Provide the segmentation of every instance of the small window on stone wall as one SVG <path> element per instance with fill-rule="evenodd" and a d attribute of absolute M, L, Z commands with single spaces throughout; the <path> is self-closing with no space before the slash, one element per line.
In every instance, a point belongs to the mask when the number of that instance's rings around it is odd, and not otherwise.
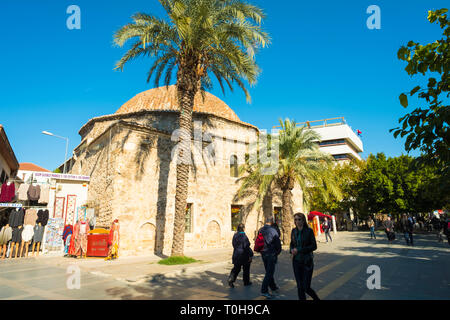
<path fill-rule="evenodd" d="M 192 233 L 193 227 L 193 218 L 192 211 L 193 205 L 192 203 L 188 203 L 186 208 L 185 223 L 185 233 Z"/>
<path fill-rule="evenodd" d="M 242 206 L 238 205 L 232 205 L 231 208 L 231 217 L 232 227 L 232 231 L 237 231 L 237 228 L 240 223 L 242 223 L 243 219 L 242 214 Z"/>
<path fill-rule="evenodd" d="M 233 177 L 238 177 L 238 160 L 236 155 L 232 155 L 230 159 L 230 176 Z"/>

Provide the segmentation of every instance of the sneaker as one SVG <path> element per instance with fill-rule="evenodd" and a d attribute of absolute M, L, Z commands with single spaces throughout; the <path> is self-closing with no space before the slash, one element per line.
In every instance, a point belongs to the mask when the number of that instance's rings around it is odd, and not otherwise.
<path fill-rule="evenodd" d="M 277 289 L 273 290 L 272 291 L 272 295 L 279 295 L 280 293 L 280 291 L 278 287 Z"/>
<path fill-rule="evenodd" d="M 246 286 L 251 286 L 252 284 L 252 282 L 250 282 L 246 284 L 243 285 Z"/>
<path fill-rule="evenodd" d="M 228 281 L 228 284 L 230 288 L 234 288 L 235 287 L 233 281 Z"/>
<path fill-rule="evenodd" d="M 266 297 L 268 299 L 273 299 L 273 295 L 271 295 L 271 294 L 267 292 L 268 293 L 261 293 L 261 296 Z"/>

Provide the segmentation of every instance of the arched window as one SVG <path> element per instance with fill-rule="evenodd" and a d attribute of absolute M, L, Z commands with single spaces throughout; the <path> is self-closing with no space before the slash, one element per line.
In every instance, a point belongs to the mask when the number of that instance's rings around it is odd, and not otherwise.
<path fill-rule="evenodd" d="M 238 177 L 238 160 L 236 155 L 232 155 L 230 159 L 230 176 L 233 177 Z"/>

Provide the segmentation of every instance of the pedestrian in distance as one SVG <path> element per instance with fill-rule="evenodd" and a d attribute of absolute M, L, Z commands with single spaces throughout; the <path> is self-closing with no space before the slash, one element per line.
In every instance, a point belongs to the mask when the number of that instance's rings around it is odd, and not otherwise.
<path fill-rule="evenodd" d="M 369 217 L 368 224 L 369 230 L 370 228 L 370 233 L 371 239 L 376 239 L 376 236 L 374 231 L 375 229 L 375 223 L 373 219 L 371 218 L 373 217 Z"/>
<path fill-rule="evenodd" d="M 265 276 L 262 283 L 261 291 L 261 295 L 269 299 L 274 298 L 273 294 L 279 294 L 279 289 L 274 280 L 274 274 L 278 256 L 281 252 L 281 244 L 279 236 L 276 230 L 273 226 L 274 221 L 273 217 L 267 217 L 265 224 L 258 232 L 257 238 L 255 242 L 255 251 L 260 252 L 263 262 L 265 270 Z M 269 293 L 269 287 L 270 287 L 272 294 Z"/>
<path fill-rule="evenodd" d="M 331 224 L 327 217 L 325 217 L 324 222 L 322 224 L 322 228 L 325 234 L 327 244 L 328 242 L 328 237 L 330 240 L 331 243 L 332 241 L 332 239 L 330 234 L 331 228 Z"/>
<path fill-rule="evenodd" d="M 394 224 L 392 220 L 390 215 L 389 214 L 387 218 L 384 222 L 385 231 L 388 239 L 389 243 L 392 243 L 393 240 L 395 240 Z"/>
<path fill-rule="evenodd" d="M 244 286 L 248 286 L 252 284 L 250 281 L 250 266 L 252 261 L 253 253 L 252 249 L 250 247 L 250 242 L 245 232 L 245 224 L 239 224 L 237 228 L 237 232 L 233 236 L 232 244 L 234 249 L 232 258 L 232 262 L 234 266 L 229 276 L 228 281 L 228 285 L 232 288 L 234 288 L 234 283 L 236 279 L 242 268 L 243 270 L 243 278 Z"/>
<path fill-rule="evenodd" d="M 401 229 L 404 235 L 407 245 L 409 245 L 413 246 L 413 228 L 414 223 L 412 218 L 407 216 L 406 214 L 403 214 L 400 222 L 401 226 Z"/>
<path fill-rule="evenodd" d="M 445 235 L 448 239 L 448 225 L 447 216 L 446 214 L 442 214 L 440 218 L 440 226 L 439 230 L 440 236 L 440 242 L 443 242 Z"/>
<path fill-rule="evenodd" d="M 291 233 L 290 251 L 291 253 L 294 274 L 297 284 L 298 296 L 299 300 L 306 300 L 306 293 L 315 300 L 320 300 L 315 291 L 311 288 L 311 284 L 314 268 L 313 253 L 317 248 L 316 240 L 312 229 L 307 224 L 305 215 L 302 213 L 296 213 L 294 216 L 295 227 Z"/>
<path fill-rule="evenodd" d="M 446 236 L 448 241 L 449 246 L 450 244 L 450 216 L 449 218 L 447 214 L 444 214 L 444 219 L 443 232 Z"/>
<path fill-rule="evenodd" d="M 443 241 L 441 232 L 441 228 L 442 226 L 439 218 L 434 215 L 431 220 L 431 221 L 433 227 L 433 229 L 437 236 L 438 242 L 442 242 Z"/>

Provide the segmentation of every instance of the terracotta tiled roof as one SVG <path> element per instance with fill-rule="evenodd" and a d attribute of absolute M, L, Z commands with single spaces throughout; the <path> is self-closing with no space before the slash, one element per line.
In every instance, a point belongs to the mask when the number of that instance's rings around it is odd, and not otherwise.
<path fill-rule="evenodd" d="M 32 163 L 20 163 L 19 171 L 20 170 L 27 171 L 44 172 L 52 172 L 50 171 Z"/>
<path fill-rule="evenodd" d="M 168 87 L 161 87 L 142 92 L 134 97 L 123 105 L 115 114 L 121 114 L 141 111 L 146 110 L 167 110 L 174 111 L 179 110 L 176 87 L 177 86 L 173 85 Z M 220 99 L 206 91 L 204 100 L 200 93 L 197 94 L 194 101 L 194 112 L 207 113 L 211 114 L 233 121 L 241 123 L 241 121 L 232 109 Z"/>

